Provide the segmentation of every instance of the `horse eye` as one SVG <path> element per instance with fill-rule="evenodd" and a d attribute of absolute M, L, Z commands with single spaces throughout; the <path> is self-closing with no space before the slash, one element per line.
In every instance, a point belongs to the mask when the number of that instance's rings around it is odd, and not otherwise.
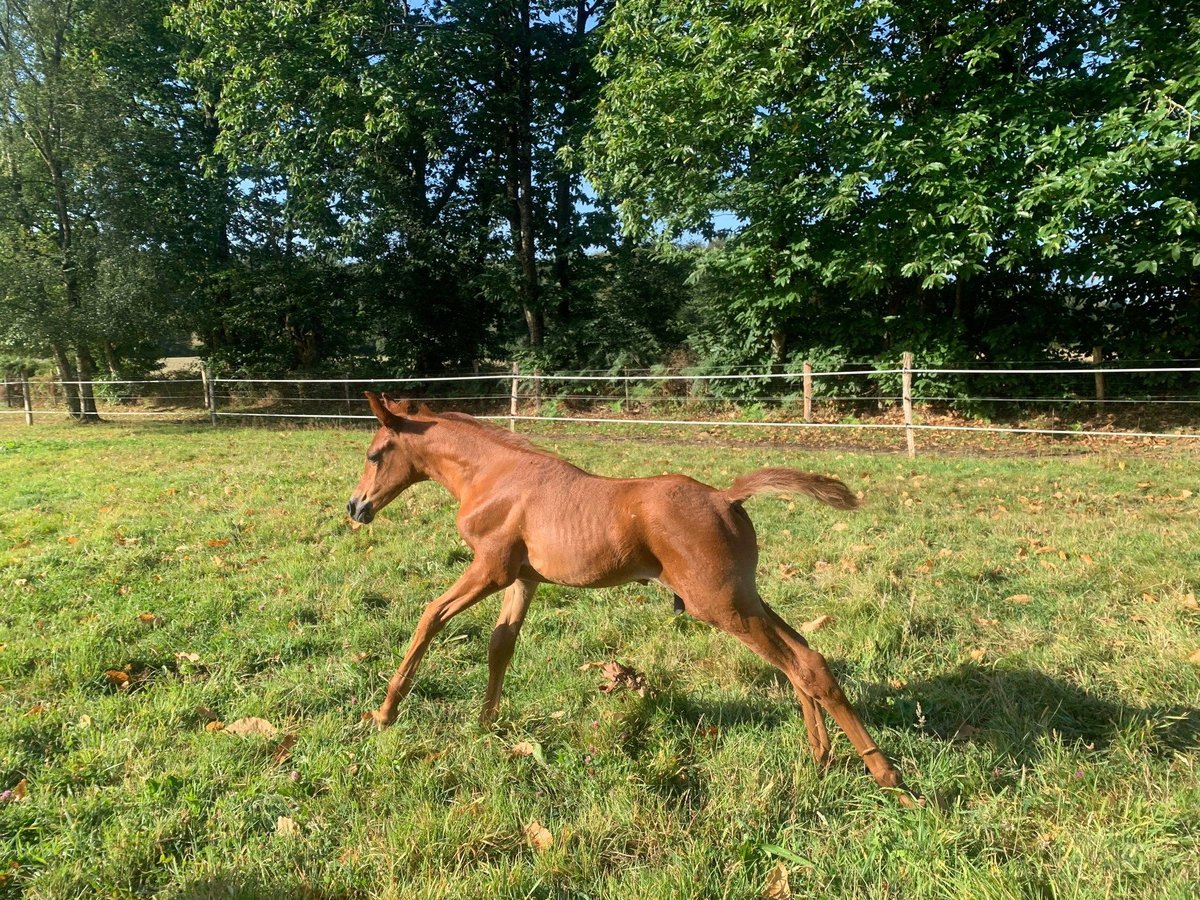
<path fill-rule="evenodd" d="M 367 455 L 367 461 L 373 464 L 379 464 L 381 457 L 381 453 L 377 451 Z"/>

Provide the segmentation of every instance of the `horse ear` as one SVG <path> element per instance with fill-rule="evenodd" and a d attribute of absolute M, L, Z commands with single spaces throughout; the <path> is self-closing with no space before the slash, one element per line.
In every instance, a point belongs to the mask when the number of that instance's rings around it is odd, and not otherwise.
<path fill-rule="evenodd" d="M 386 404 L 386 398 L 367 390 L 365 396 L 373 413 L 383 426 L 398 430 L 403 424 L 403 419 L 391 411 Z"/>

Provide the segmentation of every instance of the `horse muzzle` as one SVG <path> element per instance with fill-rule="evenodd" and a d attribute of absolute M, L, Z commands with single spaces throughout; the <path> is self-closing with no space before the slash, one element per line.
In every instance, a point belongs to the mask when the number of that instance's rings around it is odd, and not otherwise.
<path fill-rule="evenodd" d="M 361 500 L 357 497 L 351 497 L 347 504 L 347 512 L 352 520 L 361 524 L 368 524 L 373 520 L 375 511 L 373 506 L 370 501 Z"/>

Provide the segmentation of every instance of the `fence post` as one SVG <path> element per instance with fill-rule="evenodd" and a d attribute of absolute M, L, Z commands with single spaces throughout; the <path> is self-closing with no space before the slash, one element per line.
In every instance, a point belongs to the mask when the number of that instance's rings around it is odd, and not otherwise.
<path fill-rule="evenodd" d="M 812 369 L 811 364 L 807 359 L 803 363 L 803 419 L 807 423 L 812 422 Z"/>
<path fill-rule="evenodd" d="M 913 428 L 912 381 L 913 353 L 905 351 L 902 356 L 902 398 L 906 441 L 908 456 L 911 458 L 915 457 L 915 440 Z"/>
<path fill-rule="evenodd" d="M 207 366 L 203 366 L 202 370 L 206 396 L 206 405 L 210 413 L 210 423 L 214 428 L 217 424 L 217 416 L 216 397 L 213 377 L 209 372 Z"/>
<path fill-rule="evenodd" d="M 1099 410 L 1103 408 L 1106 399 L 1105 382 L 1105 377 L 1104 373 L 1100 368 L 1103 363 L 1103 352 L 1101 346 L 1095 346 L 1093 350 L 1092 360 L 1093 364 L 1097 369 L 1094 375 L 1095 381 L 1095 388 L 1097 409 Z"/>
<path fill-rule="evenodd" d="M 22 397 L 25 422 L 27 426 L 33 424 L 33 414 L 28 375 L 26 371 L 22 370 L 20 374 L 21 380 Z"/>
<path fill-rule="evenodd" d="M 630 407 L 630 393 L 628 367 L 622 367 L 622 373 L 624 388 L 624 402 L 623 413 L 627 415 Z"/>
<path fill-rule="evenodd" d="M 535 415 L 540 415 L 540 403 L 541 399 L 540 395 L 541 389 L 541 374 L 540 369 L 535 369 L 534 378 L 534 393 Z"/>
<path fill-rule="evenodd" d="M 343 391 L 345 400 L 347 416 L 353 416 L 350 394 L 349 381 L 349 375 L 345 374 L 343 382 Z"/>
<path fill-rule="evenodd" d="M 518 395 L 519 367 L 517 362 L 512 362 L 512 369 L 511 393 L 510 406 L 510 430 L 515 432 L 516 428 L 516 422 L 515 418 L 518 411 Z"/>
<path fill-rule="evenodd" d="M 202 384 L 203 404 L 205 409 L 210 409 L 209 398 L 209 382 L 207 366 L 202 364 L 200 371 Z"/>

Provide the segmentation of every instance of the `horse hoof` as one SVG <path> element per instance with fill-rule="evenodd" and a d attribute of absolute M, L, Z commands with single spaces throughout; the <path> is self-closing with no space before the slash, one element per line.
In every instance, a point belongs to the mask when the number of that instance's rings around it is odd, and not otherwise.
<path fill-rule="evenodd" d="M 381 731 L 386 728 L 389 724 L 384 717 L 380 714 L 378 710 L 370 710 L 363 713 L 361 719 L 362 724 L 376 731 Z"/>

